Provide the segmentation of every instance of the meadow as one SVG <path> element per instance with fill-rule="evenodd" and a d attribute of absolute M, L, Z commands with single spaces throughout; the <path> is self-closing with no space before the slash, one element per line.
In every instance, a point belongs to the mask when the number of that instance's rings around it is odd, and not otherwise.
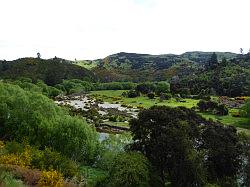
<path fill-rule="evenodd" d="M 182 106 L 188 108 L 196 107 L 198 102 L 199 102 L 199 99 L 188 99 L 190 98 L 177 100 L 174 98 L 167 100 L 160 101 L 160 97 L 156 97 L 153 99 L 149 99 L 149 98 L 145 96 L 141 96 L 133 98 L 130 98 L 122 96 L 123 91 L 124 92 L 128 90 L 102 90 L 100 91 L 93 91 L 89 94 L 91 95 L 106 102 L 115 103 L 119 103 L 129 107 L 148 108 L 155 105 L 161 106 L 163 105 L 171 107 L 175 107 Z M 248 126 L 244 123 L 247 119 L 248 118 L 240 117 L 235 117 L 232 115 L 240 111 L 239 110 L 239 109 L 232 108 L 234 109 L 229 109 L 229 114 L 224 116 L 214 115 L 216 114 L 201 112 L 197 112 L 202 116 L 207 119 L 210 119 L 221 122 L 222 124 L 229 125 L 233 125 L 237 127 L 238 131 L 243 131 L 248 134 L 250 134 L 250 127 Z M 120 126 L 120 122 L 115 122 L 117 123 L 113 123 L 111 124 Z M 122 123 L 121 123 L 121 126 L 126 126 L 126 124 Z M 217 97 L 213 97 L 214 100 Z"/>

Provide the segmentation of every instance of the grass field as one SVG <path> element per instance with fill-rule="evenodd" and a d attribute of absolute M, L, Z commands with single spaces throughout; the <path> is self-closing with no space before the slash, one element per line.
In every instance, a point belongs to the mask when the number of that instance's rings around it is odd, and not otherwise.
<path fill-rule="evenodd" d="M 91 94 L 98 98 L 102 99 L 107 102 L 118 102 L 122 104 L 126 104 L 126 105 L 135 107 L 139 106 L 143 106 L 144 108 L 148 108 L 154 105 L 163 105 L 172 107 L 183 106 L 189 108 L 196 106 L 199 101 L 200 100 L 190 99 L 181 99 L 182 102 L 177 102 L 174 98 L 160 102 L 159 98 L 151 99 L 147 97 L 142 96 L 134 98 L 128 98 L 124 97 L 120 94 L 127 90 L 104 90 L 100 91 L 92 91 Z M 246 125 L 247 118 L 237 117 L 233 117 L 232 114 L 238 110 L 236 109 L 232 109 L 229 111 L 229 115 L 223 116 L 219 116 L 208 113 L 200 113 L 204 118 L 209 119 L 217 120 L 226 125 L 234 125 L 240 130 L 238 131 L 243 131 L 247 133 L 248 134 L 250 134 L 250 125 Z"/>
<path fill-rule="evenodd" d="M 112 98 L 117 98 L 117 101 L 124 104 L 134 106 L 143 106 L 144 108 L 148 108 L 154 105 L 164 105 L 172 107 L 183 106 L 189 108 L 193 108 L 191 107 L 196 106 L 199 100 L 189 99 L 183 99 L 181 100 L 186 102 L 176 102 L 176 100 L 175 99 L 165 100 L 161 102 L 160 102 L 159 98 L 151 99 L 150 99 L 147 97 L 142 96 L 134 98 L 130 98 L 122 97 L 121 95 L 125 90 L 103 90 L 101 91 L 94 91 L 90 93 L 93 95 L 100 95 L 99 98 L 101 98 L 105 101 L 110 102 L 114 102 L 114 99 Z"/>

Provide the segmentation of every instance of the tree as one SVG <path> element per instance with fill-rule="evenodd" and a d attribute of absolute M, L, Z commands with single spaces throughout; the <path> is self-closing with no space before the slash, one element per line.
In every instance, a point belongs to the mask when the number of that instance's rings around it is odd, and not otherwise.
<path fill-rule="evenodd" d="M 199 186 L 205 183 L 205 178 L 204 171 L 200 157 L 200 152 L 194 149 L 196 141 L 199 137 L 199 129 L 196 124 L 202 119 L 200 116 L 196 115 L 194 111 L 182 107 L 176 108 L 172 108 L 164 106 L 154 106 L 149 109 L 141 111 L 139 114 L 138 119 L 133 119 L 130 124 L 134 142 L 131 146 L 131 149 L 140 151 L 147 157 L 158 174 L 162 186 L 164 186 L 169 176 L 172 186 Z"/>
<path fill-rule="evenodd" d="M 226 186 L 227 183 L 235 183 L 238 172 L 240 169 L 241 163 L 240 156 L 242 152 L 236 128 L 232 126 L 228 126 L 224 127 L 224 126 L 217 124 L 207 126 L 202 134 L 202 148 L 206 150 L 207 154 L 206 156 L 205 163 L 208 169 L 208 177 L 209 181 L 215 182 L 219 181 L 221 186 Z"/>
<path fill-rule="evenodd" d="M 51 147 L 57 151 L 74 160 L 82 162 L 90 162 L 94 160 L 97 152 L 99 143 L 98 140 L 98 135 L 93 127 L 86 123 L 86 121 L 80 118 L 71 116 L 64 110 L 59 107 L 51 100 L 45 96 L 39 93 L 27 91 L 25 91 L 18 86 L 0 82 L 0 134 L 0 138 L 6 140 L 15 140 L 19 142 L 25 140 L 32 145 L 36 145 L 40 148 Z"/>
<path fill-rule="evenodd" d="M 221 63 L 219 64 L 223 67 L 227 66 L 227 62 L 228 63 L 226 58 L 224 57 L 223 56 Z"/>
<path fill-rule="evenodd" d="M 214 54 L 212 54 L 210 59 L 209 62 L 209 66 L 211 69 L 215 69 L 217 66 L 218 65 L 218 61 L 217 56 L 215 52 L 212 53 Z"/>
<path fill-rule="evenodd" d="M 157 95 L 160 95 L 162 93 L 169 93 L 170 91 L 170 84 L 168 82 L 162 81 L 160 83 L 159 81 L 156 85 L 156 90 L 155 91 Z"/>
<path fill-rule="evenodd" d="M 130 124 L 134 142 L 129 149 L 140 151 L 148 158 L 160 179 L 161 181 L 161 185 L 164 186 L 167 180 L 170 180 L 172 186 L 202 186 L 207 181 L 215 183 L 219 181 L 220 184 L 232 183 L 236 181 L 236 176 L 240 166 L 240 159 L 241 150 L 238 139 L 236 128 L 230 126 L 225 127 L 214 122 L 206 120 L 192 110 L 184 107 L 171 108 L 166 106 L 154 106 L 149 109 L 141 111 L 138 116 L 138 119 L 131 120 Z"/>
<path fill-rule="evenodd" d="M 41 55 L 39 51 L 37 54 L 37 58 L 40 59 L 41 59 Z"/>
<path fill-rule="evenodd" d="M 240 52 L 243 56 L 244 53 L 243 48 L 240 48 Z"/>

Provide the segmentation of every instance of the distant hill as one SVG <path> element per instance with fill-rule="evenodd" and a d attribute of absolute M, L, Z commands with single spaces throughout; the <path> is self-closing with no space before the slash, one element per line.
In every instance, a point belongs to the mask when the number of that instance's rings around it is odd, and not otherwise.
<path fill-rule="evenodd" d="M 198 51 L 195 51 L 191 52 L 187 52 L 180 55 L 183 58 L 190 60 L 194 62 L 200 63 L 204 63 L 208 62 L 208 61 L 210 58 L 213 52 L 206 52 Z M 238 56 L 239 55 L 234 53 L 228 52 L 215 52 L 217 56 L 219 61 L 221 61 L 223 58 L 228 59 L 232 59 Z"/>
<path fill-rule="evenodd" d="M 98 79 L 93 73 L 85 68 L 72 64 L 74 62 L 58 58 L 48 59 L 49 60 L 34 58 L 22 58 L 12 61 L 0 61 L 0 78 L 10 78 L 14 79 L 20 77 L 28 77 L 34 80 L 38 79 L 42 80 L 49 85 L 54 85 L 60 83 L 64 79 L 78 79 L 94 81 Z"/>
<path fill-rule="evenodd" d="M 134 81 L 157 80 L 166 80 L 179 73 L 186 73 L 206 65 L 208 62 L 213 52 L 205 52 L 195 51 L 193 52 L 187 52 L 183 54 L 179 55 L 170 54 L 156 55 L 145 54 L 129 53 L 122 52 L 108 56 L 103 59 L 99 59 L 92 61 L 83 61 L 77 65 L 88 67 L 99 76 L 101 80 L 106 82 L 113 81 Z M 235 58 L 239 55 L 238 54 L 227 52 L 216 52 L 219 62 L 224 58 L 228 60 Z"/>

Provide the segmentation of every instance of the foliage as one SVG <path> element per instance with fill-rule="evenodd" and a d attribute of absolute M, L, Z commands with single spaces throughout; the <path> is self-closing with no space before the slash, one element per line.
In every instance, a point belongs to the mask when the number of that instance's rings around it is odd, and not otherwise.
<path fill-rule="evenodd" d="M 211 68 L 199 68 L 189 75 L 183 76 L 177 81 L 171 81 L 171 90 L 176 93 L 179 93 L 181 89 L 186 88 L 190 90 L 191 94 L 199 94 L 203 90 L 207 90 L 210 95 L 225 95 L 230 97 L 234 97 L 244 95 L 250 95 L 250 88 L 249 84 L 250 80 L 250 72 L 249 59 L 234 58 L 228 61 L 226 67 L 223 63 L 219 63 Z"/>
<path fill-rule="evenodd" d="M 197 107 L 198 106 L 200 111 L 203 112 L 209 112 L 207 111 L 215 113 L 217 115 L 228 115 L 228 111 L 229 112 L 227 108 L 224 104 L 218 104 L 217 102 L 210 100 L 201 100 L 197 103 Z"/>
<path fill-rule="evenodd" d="M 9 172 L 4 171 L 0 171 L 0 186 L 9 187 L 17 187 L 15 186 L 21 187 L 25 187 L 25 186 L 21 180 L 14 179 L 16 178 Z"/>
<path fill-rule="evenodd" d="M 59 174 L 59 172 L 55 170 L 50 170 L 52 171 L 44 171 L 42 172 L 40 180 L 38 182 L 38 186 L 63 186 L 63 178 L 61 174 L 60 172 Z"/>
<path fill-rule="evenodd" d="M 69 116 L 67 112 L 63 110 L 46 97 L 40 94 L 33 92 L 28 92 L 23 90 L 19 87 L 4 83 L 0 83 L 0 124 L 1 126 L 0 137 L 6 140 L 15 140 L 19 142 L 26 138 L 28 143 L 44 148 L 47 146 L 53 148 L 57 151 L 62 153 L 68 157 L 74 160 L 87 162 L 91 162 L 94 158 L 98 149 L 98 141 L 97 134 L 94 128 L 89 125 L 82 119 Z"/>
<path fill-rule="evenodd" d="M 250 119 L 250 100 L 248 100 L 242 108 L 241 111 L 242 114 L 240 115 L 247 117 L 249 117 Z"/>
<path fill-rule="evenodd" d="M 189 52 L 179 55 L 175 55 L 171 54 L 167 55 L 151 55 L 147 54 L 125 53 L 124 52 L 115 54 L 109 56 L 104 59 L 95 60 L 93 63 L 97 63 L 97 67 L 92 69 L 100 79 L 100 80 L 105 82 L 120 81 L 131 81 L 136 82 L 155 81 L 159 81 L 171 79 L 173 76 L 178 75 L 185 76 L 189 75 L 193 75 L 193 72 L 197 72 L 200 73 L 200 69 L 208 62 L 211 57 L 212 53 L 210 52 Z M 231 53 L 220 53 L 216 52 L 217 57 L 219 62 L 224 58 L 228 60 L 237 56 L 237 54 Z"/>
<path fill-rule="evenodd" d="M 83 179 L 82 183 L 83 183 L 87 186 L 105 186 L 105 181 L 108 176 L 107 172 L 102 170 L 98 168 L 94 168 L 89 166 L 82 166 L 81 165 L 80 170 L 84 178 Z M 79 179 L 78 180 L 79 182 Z"/>
<path fill-rule="evenodd" d="M 167 100 L 171 99 L 172 95 L 169 93 L 161 93 L 160 95 L 160 99 L 161 101 L 166 100 Z"/>
<path fill-rule="evenodd" d="M 23 143 L 11 142 L 6 142 L 6 147 L 5 145 L 2 149 L 2 155 L 0 155 L 1 160 L 0 161 L 1 164 L 5 164 L 16 165 L 23 167 L 34 168 L 42 170 L 50 170 L 52 169 L 60 171 L 65 177 L 70 177 L 70 178 L 76 175 L 78 171 L 77 164 L 61 154 L 51 149 L 46 147 L 44 150 L 40 150 L 35 147 L 32 147 L 28 145 Z"/>
<path fill-rule="evenodd" d="M 220 125 L 211 125 L 204 130 L 202 134 L 202 141 L 203 143 L 202 148 L 206 150 L 207 154 L 207 159 L 205 160 L 205 164 L 208 169 L 208 177 L 210 181 L 215 182 L 219 181 L 222 185 L 229 182 L 232 183 L 236 180 L 237 174 L 240 169 L 240 165 L 241 161 L 240 156 L 242 153 L 242 149 L 239 142 L 239 138 L 237 134 L 236 130 L 233 126 L 224 127 Z"/>
<path fill-rule="evenodd" d="M 215 69 L 217 66 L 218 65 L 218 61 L 216 53 L 213 53 L 211 56 L 211 57 L 209 61 L 209 66 L 211 69 Z"/>
<path fill-rule="evenodd" d="M 32 159 L 31 163 L 32 167 L 37 168 L 41 170 L 45 170 L 47 171 L 52 169 L 61 172 L 64 176 L 65 177 L 70 178 L 77 175 L 78 169 L 76 163 L 75 163 L 59 153 L 50 149 L 51 148 L 45 148 L 44 150 L 40 150 L 32 148 Z"/>
<path fill-rule="evenodd" d="M 156 85 L 156 90 L 155 91 L 157 95 L 159 95 L 163 93 L 169 93 L 170 91 L 170 84 L 168 82 L 164 81 L 159 81 L 161 82 L 157 82 Z"/>
<path fill-rule="evenodd" d="M 109 173 L 110 176 L 108 180 L 109 182 L 108 186 L 122 186 L 126 187 L 143 186 L 148 186 L 149 184 L 149 164 L 146 157 L 139 153 L 133 152 L 130 152 L 126 153 L 121 153 L 115 157 L 114 162 L 113 162 L 111 167 Z"/>
<path fill-rule="evenodd" d="M 22 58 L 12 61 L 0 61 L 0 72 L 1 78 L 10 78 L 14 79 L 20 77 L 27 77 L 33 80 L 37 80 L 39 79 L 44 81 L 48 85 L 53 85 L 61 83 L 65 79 L 78 79 L 91 81 L 96 80 L 95 75 L 90 71 L 82 67 L 73 64 L 62 59 L 56 58 L 47 60 L 35 58 Z"/>
<path fill-rule="evenodd" d="M 127 90 L 134 89 L 136 85 L 135 83 L 131 82 L 110 82 L 108 83 L 96 83 L 93 85 L 95 90 Z"/>
<path fill-rule="evenodd" d="M 94 86 L 89 82 L 76 79 L 72 79 L 70 80 L 63 80 L 63 82 L 55 86 L 57 88 L 63 91 L 66 91 L 66 94 L 78 93 L 82 92 L 86 92 L 94 89 Z"/>
<path fill-rule="evenodd" d="M 131 143 L 131 136 L 130 134 L 122 133 L 124 134 L 115 135 L 109 134 L 108 138 L 101 142 L 101 149 L 99 157 L 96 164 L 97 167 L 102 169 L 103 170 L 109 171 L 111 167 L 115 157 L 120 153 L 124 152 L 124 148 L 130 141 Z"/>
<path fill-rule="evenodd" d="M 37 185 L 38 181 L 40 178 L 40 176 L 41 172 L 39 170 L 35 169 L 26 168 L 15 165 L 1 165 L 0 168 L 0 170 L 5 171 L 10 173 L 16 178 L 21 180 L 27 185 L 32 186 Z"/>
<path fill-rule="evenodd" d="M 154 99 L 155 95 L 154 93 L 148 93 L 147 95 L 149 99 Z"/>
<path fill-rule="evenodd" d="M 136 86 L 136 91 L 141 93 L 144 94 L 149 94 L 147 93 L 154 92 L 156 89 L 156 85 L 154 83 L 148 82 L 144 82 L 146 83 L 141 83 Z"/>
<path fill-rule="evenodd" d="M 31 165 L 31 159 L 32 161 L 31 153 L 31 149 L 30 151 L 29 147 L 25 147 L 23 152 L 19 153 L 9 153 L 4 155 L 0 155 L 0 163 L 2 164 L 15 165 L 23 167 L 30 167 Z"/>
<path fill-rule="evenodd" d="M 243 133 L 240 133 L 240 142 L 242 147 L 243 153 L 241 158 L 242 160 L 242 167 L 241 165 L 242 170 L 240 171 L 240 175 L 238 176 L 242 179 L 241 183 L 242 182 L 241 186 L 250 186 L 250 136 Z"/>
<path fill-rule="evenodd" d="M 6 82 L 17 85 L 24 89 L 24 90 L 29 91 L 41 93 L 44 95 L 48 96 L 49 98 L 53 98 L 63 93 L 62 92 L 62 91 L 54 87 L 46 85 L 43 81 L 39 80 L 37 80 L 37 82 L 32 83 L 32 79 L 28 78 L 20 78 L 17 80 L 13 81 L 8 80 L 4 82 Z"/>
<path fill-rule="evenodd" d="M 235 181 L 240 164 L 239 159 L 241 152 L 235 127 L 225 127 L 210 121 L 207 121 L 193 111 L 182 107 L 172 108 L 164 106 L 154 106 L 149 109 L 141 111 L 139 114 L 138 119 L 133 119 L 130 124 L 134 142 L 129 149 L 141 151 L 149 159 L 162 181 L 162 185 L 163 187 L 168 177 L 173 186 L 200 186 L 206 183 L 206 179 L 213 182 L 224 181 Z"/>

